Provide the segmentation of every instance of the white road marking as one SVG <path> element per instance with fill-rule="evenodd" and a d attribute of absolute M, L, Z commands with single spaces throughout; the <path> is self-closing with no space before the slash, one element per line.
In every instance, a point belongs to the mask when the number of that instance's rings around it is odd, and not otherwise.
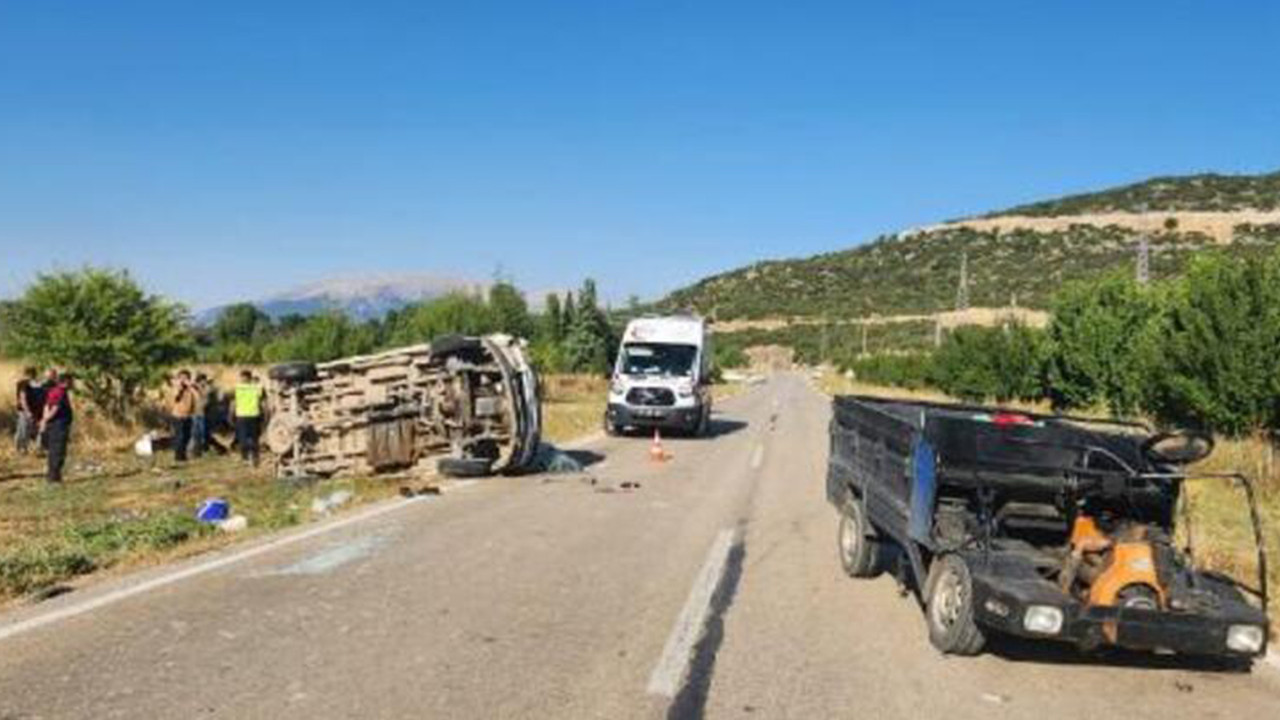
<path fill-rule="evenodd" d="M 407 498 L 372 507 L 367 510 L 247 549 L 190 566 L 172 573 L 154 578 L 39 615 L 0 626 L 0 641 L 49 625 L 82 615 L 103 607 L 200 575 L 204 574 L 292 545 L 398 510 L 421 500 L 421 498 Z"/>
<path fill-rule="evenodd" d="M 764 448 L 763 444 L 757 444 L 754 449 L 750 462 L 750 466 L 752 470 L 758 470 L 762 465 L 764 457 Z"/>
<path fill-rule="evenodd" d="M 704 564 L 696 578 L 685 604 L 667 640 L 662 654 L 651 674 L 647 688 L 647 693 L 670 698 L 674 697 L 687 671 L 694 646 L 700 638 L 707 617 L 714 592 L 723 575 L 728 557 L 735 540 L 736 530 L 724 529 L 716 536 Z"/>

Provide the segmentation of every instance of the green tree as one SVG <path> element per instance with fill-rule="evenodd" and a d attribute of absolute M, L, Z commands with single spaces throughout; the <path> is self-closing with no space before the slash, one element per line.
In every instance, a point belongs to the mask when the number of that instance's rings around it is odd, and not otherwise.
<path fill-rule="evenodd" d="M 1186 276 L 1175 285 L 1158 328 L 1160 346 L 1151 373 L 1157 384 L 1148 407 L 1165 423 L 1201 427 L 1236 436 L 1264 429 L 1280 430 L 1280 252 L 1265 258 L 1234 259 L 1216 253 L 1195 258 Z"/>
<path fill-rule="evenodd" d="M 614 338 L 606 316 L 598 306 L 597 288 L 594 280 L 587 279 L 580 290 L 572 321 L 567 331 L 564 343 L 565 363 L 568 369 L 578 372 L 607 372 Z"/>
<path fill-rule="evenodd" d="M 971 401 L 980 401 L 995 394 L 997 383 L 994 370 L 988 360 L 987 346 L 991 343 L 991 329 L 967 326 L 956 328 L 933 354 L 931 373 L 931 382 L 945 393 Z"/>
<path fill-rule="evenodd" d="M 545 298 L 542 322 L 541 337 L 546 341 L 557 344 L 562 341 L 564 334 L 563 316 L 559 296 L 554 293 L 549 293 Z"/>
<path fill-rule="evenodd" d="M 169 367 L 193 355 L 193 343 L 188 328 L 185 308 L 144 292 L 127 272 L 90 268 L 78 271 L 44 274 L 28 287 L 22 297 L 6 306 L 3 324 L 7 352 L 43 364 L 63 366 L 80 377 L 85 395 L 114 419 L 123 419 L 142 397 L 145 390 L 159 382 Z"/>
<path fill-rule="evenodd" d="M 212 327 L 213 339 L 220 345 L 229 345 L 237 343 L 253 343 L 255 339 L 271 330 L 271 318 L 251 303 L 237 303 L 226 308 L 219 314 Z"/>
<path fill-rule="evenodd" d="M 1152 291 L 1142 288 L 1127 274 L 1112 274 L 1098 281 L 1070 283 L 1056 297 L 1048 333 L 1049 344 L 1046 377 L 1050 399 L 1056 408 L 1083 408 L 1105 403 L 1115 415 L 1131 414 L 1142 404 L 1150 376 L 1144 351 L 1159 306 Z"/>
<path fill-rule="evenodd" d="M 952 332 L 934 354 L 931 362 L 930 375 L 932 382 L 946 393 L 968 400 L 979 401 L 991 399 L 1001 402 L 1038 399 L 1042 394 L 1041 371 L 1045 353 L 1045 343 L 1040 332 L 1015 323 L 1004 329 L 972 326 L 961 327 Z"/>
<path fill-rule="evenodd" d="M 567 334 L 574 324 L 576 320 L 576 304 L 573 293 L 570 291 L 566 293 L 562 306 L 561 317 L 561 322 L 562 334 Z"/>
<path fill-rule="evenodd" d="M 498 331 L 498 325 L 489 308 L 482 299 L 463 293 L 451 293 L 439 298 L 423 303 L 403 312 L 398 319 L 397 326 L 388 333 L 394 345 L 406 345 L 428 342 L 441 335 L 450 334 L 478 335 Z"/>
<path fill-rule="evenodd" d="M 376 340 L 373 326 L 369 324 L 358 324 L 343 314 L 334 312 L 322 314 L 311 317 L 293 332 L 267 344 L 263 351 L 264 359 L 271 362 L 298 361 L 323 362 L 347 356 L 369 353 L 374 349 Z"/>
<path fill-rule="evenodd" d="M 489 292 L 488 309 L 496 330 L 518 337 L 529 338 L 533 332 L 533 322 L 524 296 L 514 285 L 506 281 L 494 283 Z"/>

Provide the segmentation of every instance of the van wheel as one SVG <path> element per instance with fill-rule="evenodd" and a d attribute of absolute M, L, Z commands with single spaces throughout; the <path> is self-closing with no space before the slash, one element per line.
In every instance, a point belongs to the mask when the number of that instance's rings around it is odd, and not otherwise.
<path fill-rule="evenodd" d="M 314 363 L 306 362 L 289 362 L 273 366 L 268 371 L 268 377 L 278 382 L 289 383 L 301 383 L 313 380 L 317 377 L 317 369 Z"/>
<path fill-rule="evenodd" d="M 700 438 L 708 437 L 710 425 L 710 409 L 706 408 L 701 412 L 699 418 L 693 430 L 693 436 Z"/>
<path fill-rule="evenodd" d="M 840 517 L 838 532 L 838 547 L 841 563 L 847 575 L 857 578 L 872 578 L 883 572 L 877 561 L 880 556 L 879 543 L 868 534 L 870 531 L 861 502 L 855 498 L 846 503 Z"/>
<path fill-rule="evenodd" d="M 978 654 L 983 648 L 985 641 L 984 633 L 975 620 L 972 576 L 966 562 L 959 555 L 949 554 L 938 557 L 931 566 L 926 584 L 926 615 L 930 641 L 941 653 L 970 656 Z"/>
<path fill-rule="evenodd" d="M 602 424 L 605 435 L 611 437 L 620 436 L 623 431 L 623 427 L 611 421 L 607 412 L 606 412 L 603 418 Z"/>

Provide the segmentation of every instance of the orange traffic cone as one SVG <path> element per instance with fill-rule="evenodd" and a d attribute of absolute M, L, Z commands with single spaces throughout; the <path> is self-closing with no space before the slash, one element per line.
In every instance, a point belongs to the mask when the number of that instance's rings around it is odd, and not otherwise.
<path fill-rule="evenodd" d="M 655 427 L 653 439 L 650 450 L 650 459 L 655 462 L 662 462 L 666 460 L 667 456 L 663 448 L 659 430 Z"/>

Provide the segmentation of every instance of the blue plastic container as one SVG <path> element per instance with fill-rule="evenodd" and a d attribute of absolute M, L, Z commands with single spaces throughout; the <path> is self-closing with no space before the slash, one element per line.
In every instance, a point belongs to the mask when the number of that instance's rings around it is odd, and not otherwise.
<path fill-rule="evenodd" d="M 196 514 L 196 519 L 200 521 L 212 523 L 224 520 L 228 518 L 230 513 L 230 504 L 225 499 L 219 498 L 211 498 L 204 501 L 199 507 Z"/>

